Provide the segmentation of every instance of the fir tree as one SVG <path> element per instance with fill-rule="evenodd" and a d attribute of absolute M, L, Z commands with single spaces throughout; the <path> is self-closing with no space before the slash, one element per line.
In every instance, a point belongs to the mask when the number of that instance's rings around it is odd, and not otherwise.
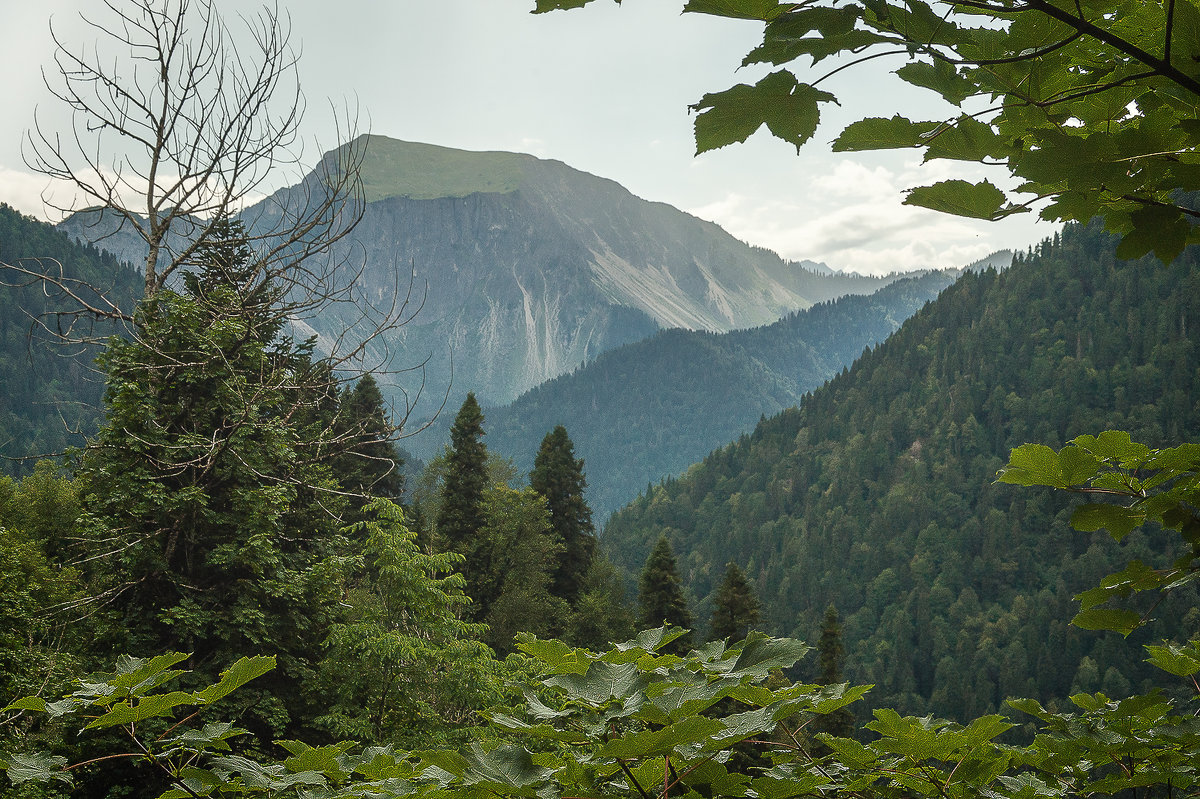
<path fill-rule="evenodd" d="M 595 542 L 591 511 L 584 496 L 586 484 L 583 469 L 583 460 L 574 458 L 574 446 L 564 426 L 560 425 L 545 436 L 535 460 L 534 468 L 530 475 L 530 487 L 544 497 L 549 509 L 552 528 L 562 543 L 562 550 L 556 562 L 551 590 L 553 594 L 575 604 L 581 594 L 588 570 L 595 554 Z"/>
<path fill-rule="evenodd" d="M 112 641 L 104 641 L 103 625 L 94 630 L 93 640 L 133 655 L 175 650 L 193 653 L 189 662 L 199 680 L 209 677 L 241 654 L 269 651 L 279 655 L 280 670 L 247 720 L 258 734 L 293 728 L 310 713 L 301 688 L 329 627 L 340 612 L 337 600 L 347 547 L 334 522 L 341 509 L 328 440 L 317 439 L 334 420 L 298 425 L 297 419 L 314 414 L 311 405 L 329 386 L 308 383 L 316 373 L 309 351 L 281 334 L 287 321 L 277 290 L 257 273 L 240 222 L 215 223 L 221 237 L 198 248 L 179 292 L 166 288 L 139 306 L 131 338 L 115 338 L 98 362 L 107 374 L 106 422 L 80 460 L 80 474 L 89 487 L 82 533 L 90 551 L 113 553 L 90 561 L 90 577 L 116 623 Z"/>
<path fill-rule="evenodd" d="M 692 621 L 672 550 L 666 536 L 661 536 L 648 558 L 639 578 L 639 624 L 642 628 L 657 627 L 665 623 L 691 630 Z M 691 647 L 692 636 L 690 631 L 672 643 L 670 649 L 676 653 L 685 652 Z"/>
<path fill-rule="evenodd" d="M 490 569 L 488 545 L 480 539 L 485 522 L 482 497 L 489 484 L 487 447 L 482 441 L 484 417 L 473 393 L 468 393 L 451 429 L 451 447 L 448 452 L 436 525 L 437 534 L 444 549 L 464 555 L 462 572 L 466 582 L 466 592 L 476 603 L 472 609 L 475 619 L 481 619 L 486 610 L 481 604 Z"/>
<path fill-rule="evenodd" d="M 836 685 L 844 682 L 842 667 L 844 656 L 839 615 L 834 605 L 830 604 L 825 611 L 818 642 L 818 661 L 819 673 L 815 682 L 820 685 Z M 854 719 L 850 710 L 844 707 L 829 714 L 817 716 L 814 721 L 814 731 L 827 733 L 839 737 L 850 737 L 854 728 Z"/>
<path fill-rule="evenodd" d="M 393 438 L 396 428 L 389 420 L 384 399 L 377 382 L 370 373 L 365 373 L 354 386 L 342 392 L 339 405 L 339 427 L 344 435 L 355 438 L 358 443 L 339 458 L 338 469 L 339 480 L 345 490 L 363 497 L 376 497 L 398 502 L 403 494 L 404 484 L 401 468 L 404 462 L 397 451 Z"/>
<path fill-rule="evenodd" d="M 760 618 L 759 603 L 740 568 L 731 560 L 727 566 L 725 576 L 715 595 L 709 640 L 723 640 L 734 642 L 744 639 L 750 630 L 758 623 Z"/>
<path fill-rule="evenodd" d="M 484 490 L 488 486 L 487 449 L 482 440 L 484 416 L 472 392 L 468 394 L 456 417 L 451 432 L 451 446 L 448 455 L 436 525 L 437 531 L 445 548 L 466 555 L 483 524 L 481 501 Z"/>

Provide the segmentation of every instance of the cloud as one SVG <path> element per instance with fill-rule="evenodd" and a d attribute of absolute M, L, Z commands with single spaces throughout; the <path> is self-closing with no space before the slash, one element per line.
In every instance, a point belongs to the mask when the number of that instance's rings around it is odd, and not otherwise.
<path fill-rule="evenodd" d="M 894 169 L 840 159 L 806 176 L 804 192 L 787 199 L 753 199 L 735 192 L 688 211 L 718 224 L 738 238 L 774 250 L 787 259 L 822 261 L 835 268 L 871 274 L 961 266 L 1004 248 L 1021 248 L 1048 234 L 1049 226 L 1036 227 L 1032 218 L 995 223 L 961 218 L 903 204 L 904 188 L 964 174 L 953 165 L 905 163 Z M 976 181 L 985 175 L 982 169 L 979 176 L 965 176 Z"/>
<path fill-rule="evenodd" d="M 84 195 L 75 185 L 63 180 L 53 181 L 41 175 L 0 165 L 0 202 L 4 202 L 20 211 L 45 221 L 58 222 L 66 214 L 56 209 L 72 209 L 92 204 L 96 199 Z M 104 168 L 103 175 L 108 183 L 119 187 L 119 194 L 131 201 L 129 207 L 138 208 L 140 203 L 144 207 L 144 192 L 146 184 L 144 180 L 117 179 L 112 169 Z M 238 209 L 248 207 L 266 198 L 267 194 L 260 192 L 249 192 L 238 205 Z M 90 184 L 98 185 L 94 171 L 78 173 Z M 175 178 L 170 175 L 160 175 L 160 182 L 165 185 Z"/>
<path fill-rule="evenodd" d="M 42 193 L 48 186 L 48 180 L 43 176 L 12 168 L 0 164 L 0 200 L 21 212 L 42 219 L 47 219 L 47 213 L 42 200 Z"/>

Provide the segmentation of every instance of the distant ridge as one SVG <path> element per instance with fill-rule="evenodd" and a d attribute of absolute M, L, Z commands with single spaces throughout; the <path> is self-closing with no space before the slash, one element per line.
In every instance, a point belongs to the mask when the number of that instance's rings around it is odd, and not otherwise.
<path fill-rule="evenodd" d="M 375 302 L 388 304 L 397 288 L 412 286 L 411 308 L 421 307 L 415 319 L 378 337 L 363 364 L 380 372 L 380 383 L 402 409 L 424 387 L 411 420 L 429 419 L 444 399 L 453 408 L 471 390 L 484 403 L 496 406 L 613 348 L 674 327 L 719 332 L 770 324 L 786 314 L 848 293 L 869 294 L 894 279 L 818 273 L 741 242 L 716 226 L 664 204 L 639 199 L 615 182 L 527 154 L 467 151 L 370 135 L 363 168 L 367 204 L 361 224 L 328 255 L 334 263 L 365 264 L 358 285 Z M 145 256 L 141 241 L 84 213 L 62 222 L 61 228 L 135 263 Z M 359 323 L 360 309 L 336 306 L 315 317 L 296 321 L 297 329 L 327 339 Z M 300 199 L 305 186 L 287 188 L 245 212 L 248 218 Z M 418 372 L 400 371 L 421 364 Z"/>
<path fill-rule="evenodd" d="M 523 473 L 529 470 L 542 437 L 556 424 L 565 424 L 585 465 L 589 480 L 588 499 L 599 522 L 651 482 L 680 473 L 714 449 L 749 431 L 763 415 L 772 415 L 799 402 L 803 396 L 846 367 L 866 349 L 879 343 L 949 284 L 958 273 L 949 270 L 899 280 L 868 296 L 848 296 L 794 313 L 769 326 L 720 334 L 680 330 L 662 331 L 651 338 L 611 350 L 590 363 L 527 392 L 509 405 L 487 410 L 489 448 L 513 459 Z"/>
<path fill-rule="evenodd" d="M 381 136 L 369 136 L 362 170 L 366 201 L 370 203 L 394 197 L 422 200 L 466 196 L 478 193 L 508 194 L 520 188 L 528 169 L 537 159 L 530 155 L 506 152 L 479 152 L 459 150 L 431 144 L 400 141 Z"/>

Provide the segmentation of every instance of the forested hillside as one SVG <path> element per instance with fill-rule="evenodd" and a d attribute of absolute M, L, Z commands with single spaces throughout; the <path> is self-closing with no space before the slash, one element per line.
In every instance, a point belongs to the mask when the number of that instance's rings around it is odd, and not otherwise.
<path fill-rule="evenodd" d="M 509 406 L 488 410 L 490 448 L 515 460 L 521 472 L 528 472 L 539 441 L 555 424 L 565 425 L 589 468 L 589 503 L 601 521 L 650 483 L 678 474 L 707 453 L 749 431 L 757 421 L 798 403 L 801 397 L 850 364 L 863 350 L 880 342 L 953 280 L 954 273 L 937 272 L 895 282 L 868 296 L 848 296 L 796 312 L 769 326 L 720 334 L 681 330 L 664 331 L 649 339 L 611 351 L 573 372 L 532 389 Z"/>
<path fill-rule="evenodd" d="M 1120 547 L 1107 537 L 1072 534 L 1063 496 L 993 482 L 1011 448 L 1030 441 L 1059 446 L 1077 435 L 1117 428 L 1154 447 L 1174 444 L 1200 435 L 1200 387 L 1195 326 L 1200 314 L 1199 254 L 1192 249 L 1171 266 L 1116 261 L 1113 238 L 1092 227 L 1073 226 L 1004 272 L 968 273 L 885 342 L 794 409 L 761 423 L 753 434 L 710 455 L 683 478 L 659 485 L 610 520 L 602 540 L 614 559 L 628 570 L 637 568 L 661 533 L 668 536 L 704 617 L 709 597 L 729 560 L 739 562 L 755 585 L 771 630 L 814 640 L 825 606 L 834 602 L 843 616 L 848 680 L 877 684 L 867 700 L 873 706 L 968 717 L 995 710 L 1006 696 L 1062 697 L 1081 689 L 1123 695 L 1147 674 L 1139 650 L 1115 634 L 1090 633 L 1068 625 L 1073 596 L 1135 556 L 1156 563 L 1151 539 L 1131 535 Z M 1196 628 L 1198 611 L 1175 595 L 1155 611 L 1161 622 L 1134 635 L 1141 642 Z"/>
<path fill-rule="evenodd" d="M 63 344 L 37 325 L 39 317 L 53 329 L 68 332 L 69 320 L 56 321 L 42 315 L 49 311 L 73 307 L 56 299 L 42 284 L 21 286 L 29 280 L 17 270 L 0 266 L 0 279 L 5 285 L 0 310 L 0 451 L 0 472 L 27 473 L 34 463 L 20 458 L 61 452 L 66 446 L 82 444 L 82 437 L 72 431 L 94 431 L 104 388 L 102 377 L 93 369 L 92 360 L 99 350 L 93 346 Z M 84 285 L 97 288 L 123 301 L 140 293 L 140 279 L 136 271 L 95 246 L 77 243 L 72 237 L 0 203 L 0 263 L 58 274 L 59 269 L 89 300 L 96 294 Z M 111 325 L 92 326 L 88 318 L 78 318 L 72 335 L 103 337 L 115 331 Z"/>

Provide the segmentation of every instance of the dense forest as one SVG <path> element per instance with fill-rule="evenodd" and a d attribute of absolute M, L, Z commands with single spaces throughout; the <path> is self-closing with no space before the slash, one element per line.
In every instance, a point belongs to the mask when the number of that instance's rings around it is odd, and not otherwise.
<path fill-rule="evenodd" d="M 1068 625 L 1073 596 L 1136 555 L 1151 563 L 1164 561 L 1163 545 L 1158 538 L 1132 537 L 1122 542 L 1069 532 L 1070 503 L 1046 490 L 1023 490 L 993 482 L 1012 448 L 1031 441 L 1057 447 L 1082 434 L 1121 428 L 1151 446 L 1163 446 L 1200 435 L 1200 381 L 1195 340 L 1200 301 L 1198 253 L 1189 250 L 1172 266 L 1114 259 L 1114 239 L 1095 227 L 1073 226 L 1005 270 L 968 273 L 885 342 L 792 409 L 760 424 L 753 433 L 709 456 L 684 477 L 654 487 L 607 523 L 603 545 L 621 567 L 635 570 L 660 534 L 680 553 L 680 568 L 704 618 L 726 561 L 740 563 L 758 591 L 768 629 L 813 641 L 826 607 L 832 603 L 842 615 L 849 680 L 876 684 L 869 705 L 966 719 L 997 710 L 1007 696 L 1033 696 L 1048 701 L 1080 690 L 1123 696 L 1149 676 L 1137 650 L 1114 633 L 1091 633 Z M 1161 621 L 1138 632 L 1137 642 L 1194 632 L 1198 618 L 1193 594 L 1174 596 L 1154 614 Z"/>
<path fill-rule="evenodd" d="M 77 341 L 70 321 L 119 320 L 100 350 L 75 351 L 19 386 L 26 403 L 62 402 L 93 366 L 103 382 L 102 416 L 84 448 L 0 481 L 0 762 L 14 799 L 367 799 L 717 799 L 911 799 L 1187 799 L 1200 795 L 1200 596 L 1200 442 L 1195 322 L 1200 301 L 1195 199 L 1200 87 L 1188 66 L 1200 50 L 1200 27 L 1194 2 L 952 3 L 877 0 L 688 2 L 687 11 L 764 22 L 764 40 L 742 63 L 784 66 L 755 83 L 705 95 L 693 108 L 699 153 L 743 141 L 762 126 L 798 147 L 815 134 L 830 75 L 885 55 L 908 54 L 896 75 L 964 110 L 945 122 L 865 118 L 842 131 L 835 152 L 905 147 L 1007 170 L 1029 202 L 986 181 L 945 180 L 909 191 L 905 203 L 987 220 L 1031 210 L 1072 225 L 1007 268 L 966 275 L 823 387 L 617 513 L 597 538 L 582 461 L 565 426 L 546 426 L 527 478 L 485 444 L 488 417 L 469 391 L 454 418 L 449 445 L 405 483 L 395 443 L 401 431 L 371 373 L 350 373 L 295 324 L 298 308 L 318 312 L 340 296 L 328 253 L 361 218 L 362 150 L 339 153 L 301 191 L 313 204 L 282 202 L 279 227 L 261 239 L 237 215 L 279 167 L 297 164 L 301 100 L 287 14 L 269 5 L 233 33 L 212 4 L 107 3 L 111 24 L 86 19 L 99 45 L 59 41 L 47 88 L 73 111 L 74 130 L 28 133 L 27 165 L 81 190 L 94 206 L 128 212 L 124 190 L 144 178 L 144 292 L 120 314 L 96 305 L 133 275 L 91 249 L 60 251 L 79 265 L 14 259 L 6 347 L 19 318 L 48 320 L 45 341 Z M 16 409 L 5 419 L 31 447 L 59 441 Z M 159 248 L 182 219 L 200 220 L 182 253 Z M 790 62 L 853 54 L 813 80 Z M 536 13 L 585 6 L 592 0 L 536 0 Z M 112 151 L 119 176 L 93 182 Z M 623 590 L 636 572 L 636 611 Z M 56 315 L 64 298 L 86 313 Z M 62 246 L 36 236 L 23 246 Z"/>
<path fill-rule="evenodd" d="M 542 384 L 506 406 L 489 410 L 489 445 L 499 453 L 513 458 L 522 470 L 529 469 L 532 454 L 547 426 L 562 424 L 569 430 L 593 477 L 588 498 L 599 519 L 604 519 L 649 484 L 679 473 L 717 447 L 748 431 L 762 418 L 797 404 L 801 397 L 850 364 L 866 349 L 880 342 L 954 279 L 953 272 L 935 272 L 896 281 L 869 295 L 852 295 L 821 303 L 766 326 L 720 334 L 674 329 L 605 353 L 573 372 Z"/>
<path fill-rule="evenodd" d="M 86 317 L 60 318 L 46 314 L 69 309 L 71 305 L 17 269 L 0 266 L 4 295 L 0 307 L 0 403 L 0 471 L 22 474 L 32 471 L 35 457 L 62 453 L 66 447 L 82 445 L 84 433 L 94 431 L 101 412 L 103 378 L 91 365 L 103 339 L 117 331 L 111 322 L 94 323 Z M 23 215 L 6 205 L 0 204 L 0 264 L 17 266 L 33 272 L 61 273 L 89 300 L 96 298 L 98 291 L 122 305 L 140 294 L 140 277 L 134 269 L 118 262 L 112 255 L 91 245 L 80 243 L 43 222 Z M 53 333 L 68 332 L 79 342 L 61 342 Z"/>

